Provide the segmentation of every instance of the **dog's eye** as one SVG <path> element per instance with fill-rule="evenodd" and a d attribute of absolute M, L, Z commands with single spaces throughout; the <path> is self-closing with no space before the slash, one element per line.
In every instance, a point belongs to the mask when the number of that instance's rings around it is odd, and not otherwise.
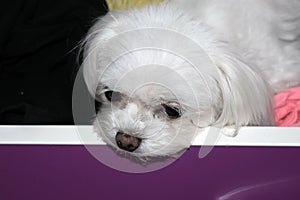
<path fill-rule="evenodd" d="M 180 117 L 181 117 L 182 113 L 180 109 L 174 106 L 169 105 L 165 104 L 162 104 L 163 108 L 164 106 L 165 112 L 168 116 L 168 117 L 172 119 L 176 119 Z"/>
<path fill-rule="evenodd" d="M 121 101 L 122 97 L 122 94 L 120 92 L 116 92 L 111 90 L 109 90 L 104 93 L 104 94 L 107 100 L 111 102 L 114 102 Z"/>

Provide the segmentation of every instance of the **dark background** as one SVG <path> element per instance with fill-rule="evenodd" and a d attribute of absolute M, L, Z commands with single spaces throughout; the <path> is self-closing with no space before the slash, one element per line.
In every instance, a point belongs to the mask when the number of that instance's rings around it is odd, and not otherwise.
<path fill-rule="evenodd" d="M 78 62 L 78 44 L 85 36 L 88 30 L 97 18 L 107 12 L 108 8 L 105 0 L 3 0 L 0 6 L 0 92 L 0 124 L 18 124 L 22 125 L 31 124 L 43 124 L 47 125 L 54 124 L 73 124 L 72 107 L 72 91 L 74 79 L 78 68 L 80 64 L 80 58 Z"/>

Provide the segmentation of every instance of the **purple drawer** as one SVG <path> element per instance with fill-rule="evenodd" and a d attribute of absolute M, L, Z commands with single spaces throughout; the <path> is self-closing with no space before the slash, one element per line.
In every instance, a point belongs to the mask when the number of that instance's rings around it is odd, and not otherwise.
<path fill-rule="evenodd" d="M 229 199 L 250 200 L 300 199 L 300 147 L 232 147 L 220 146 L 216 147 L 203 159 L 198 159 L 199 147 L 193 147 L 183 155 L 180 159 L 163 169 L 148 173 L 134 174 L 119 172 L 104 165 L 92 156 L 83 145 L 0 145 L 0 199 L 7 200 L 31 200 L 36 199 L 49 200 L 60 199 L 65 200 L 70 199 L 74 200 L 125 199 L 198 199 L 208 200 L 212 199 L 221 200 Z"/>

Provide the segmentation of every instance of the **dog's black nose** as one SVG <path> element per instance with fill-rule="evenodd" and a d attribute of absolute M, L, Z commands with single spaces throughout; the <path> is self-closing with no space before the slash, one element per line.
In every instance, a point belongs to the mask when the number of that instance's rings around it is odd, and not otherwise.
<path fill-rule="evenodd" d="M 141 139 L 130 135 L 122 132 L 118 132 L 115 138 L 117 144 L 120 149 L 131 152 L 135 151 L 140 145 L 141 141 L 142 141 Z"/>

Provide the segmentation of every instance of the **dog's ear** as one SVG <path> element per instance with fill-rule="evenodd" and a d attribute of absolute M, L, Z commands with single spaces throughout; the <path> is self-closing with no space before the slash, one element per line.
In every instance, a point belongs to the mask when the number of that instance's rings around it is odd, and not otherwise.
<path fill-rule="evenodd" d="M 217 79 L 223 99 L 223 109 L 220 114 L 218 119 L 215 124 L 217 126 L 231 126 L 233 125 L 237 127 L 245 125 L 269 125 L 273 124 L 272 103 L 271 104 L 272 95 L 267 83 L 263 79 L 261 75 L 235 55 L 224 55 L 214 57 L 215 64 L 218 70 L 218 75 Z"/>
<path fill-rule="evenodd" d="M 112 14 L 108 14 L 98 19 L 91 29 L 89 31 L 85 39 L 82 41 L 80 49 L 83 51 L 83 61 L 81 66 L 83 69 L 83 74 L 84 80 L 88 89 L 90 93 L 94 96 L 96 92 L 99 88 L 99 82 L 101 75 L 107 66 L 109 64 L 105 58 L 104 54 L 109 51 L 106 46 L 108 40 L 116 34 L 112 27 L 114 21 L 114 17 Z"/>

